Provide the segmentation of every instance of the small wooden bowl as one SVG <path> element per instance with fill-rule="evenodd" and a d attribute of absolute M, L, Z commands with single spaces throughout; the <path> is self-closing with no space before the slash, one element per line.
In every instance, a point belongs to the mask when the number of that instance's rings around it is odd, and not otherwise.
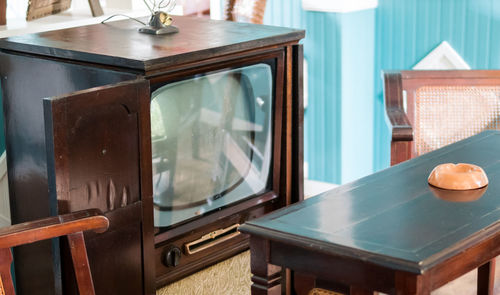
<path fill-rule="evenodd" d="M 450 163 L 446 163 L 437 166 L 433 169 L 428 178 L 428 182 L 429 184 L 438 188 L 450 190 L 472 190 L 484 187 L 488 185 L 488 179 L 483 169 L 477 165 L 461 163 L 456 164 Z"/>

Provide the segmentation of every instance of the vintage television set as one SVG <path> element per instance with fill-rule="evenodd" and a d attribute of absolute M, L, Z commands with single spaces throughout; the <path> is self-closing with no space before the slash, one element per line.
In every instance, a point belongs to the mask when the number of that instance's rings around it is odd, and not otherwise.
<path fill-rule="evenodd" d="M 5 123 L 11 213 L 13 223 L 89 208 L 100 208 L 110 220 L 110 228 L 104 235 L 86 234 L 86 244 L 97 294 L 153 294 L 156 286 L 167 284 L 247 249 L 248 237 L 236 231 L 239 224 L 302 199 L 302 47 L 297 42 L 305 36 L 302 30 L 183 17 L 176 17 L 175 21 L 180 33 L 162 36 L 138 34 L 138 23 L 128 20 L 0 39 L 0 67 Z M 14 249 L 18 294 L 75 294 L 65 242 L 53 241 Z"/>

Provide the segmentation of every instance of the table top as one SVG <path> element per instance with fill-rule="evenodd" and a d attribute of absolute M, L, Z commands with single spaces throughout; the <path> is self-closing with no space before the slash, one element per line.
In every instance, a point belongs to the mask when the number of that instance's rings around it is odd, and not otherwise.
<path fill-rule="evenodd" d="M 240 227 L 241 231 L 259 237 L 305 248 L 310 251 L 316 251 L 358 259 L 394 269 L 420 273 L 493 235 L 500 234 L 500 131 L 487 131 L 475 136 L 355 181 L 247 223 Z M 483 196 L 476 201 L 466 202 L 454 202 L 441 199 L 434 195 L 427 183 L 427 177 L 435 166 L 447 162 L 476 164 L 484 169 L 489 179 L 489 184 Z"/>
<path fill-rule="evenodd" d="M 254 24 L 233 22 L 181 16 L 173 16 L 173 24 L 179 28 L 179 32 L 174 34 L 160 35 L 143 34 L 138 31 L 143 25 L 132 20 L 112 21 L 105 23 L 12 37 L 0 39 L 0 49 L 6 49 L 31 54 L 41 55 L 129 68 L 146 71 L 202 59 L 206 59 L 247 50 L 292 42 L 296 42 L 305 36 L 304 30 Z M 146 18 L 141 20 L 148 22 Z"/>

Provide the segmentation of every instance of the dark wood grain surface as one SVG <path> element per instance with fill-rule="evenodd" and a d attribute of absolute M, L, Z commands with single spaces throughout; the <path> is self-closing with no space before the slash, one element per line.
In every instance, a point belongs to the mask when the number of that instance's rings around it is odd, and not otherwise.
<path fill-rule="evenodd" d="M 43 102 L 42 98 L 66 94 L 76 91 L 109 84 L 113 84 L 126 80 L 133 80 L 137 76 L 126 73 L 105 70 L 83 65 L 72 64 L 41 59 L 36 56 L 23 56 L 12 54 L 0 53 L 0 69 L 3 107 L 4 113 L 8 170 L 10 204 L 12 223 L 16 224 L 59 214 L 57 201 L 49 196 L 49 187 L 47 177 L 47 154 L 45 136 Z M 14 253 L 16 264 L 16 286 L 18 294 L 40 294 L 40 286 L 44 287 L 45 294 L 57 294 L 61 286 L 55 281 L 53 273 L 60 274 L 60 268 L 53 262 L 59 260 L 55 244 L 50 241 L 42 241 L 35 244 L 25 245 L 14 248 Z M 35 263 L 37 264 L 37 269 L 29 267 Z"/>
<path fill-rule="evenodd" d="M 129 68 L 140 70 L 148 70 L 160 68 L 171 65 L 205 59 L 237 52 L 296 41 L 304 37 L 305 33 L 301 30 L 269 26 L 176 16 L 173 24 L 179 28 L 180 33 L 158 36 L 154 35 L 142 34 L 136 31 L 143 25 L 131 20 L 119 21 L 27 35 L 11 37 L 0 40 L 0 48 L 41 55 Z"/>
<path fill-rule="evenodd" d="M 476 245 L 500 232 L 500 132 L 488 131 L 468 139 L 385 170 L 274 213 L 262 218 L 249 222 L 241 227 L 241 231 L 271 240 L 299 246 L 310 249 L 365 261 L 393 269 L 416 273 L 422 273 L 465 249 Z M 437 198 L 431 191 L 427 182 L 428 175 L 435 166 L 447 162 L 459 162 L 472 163 L 483 167 L 489 177 L 490 183 L 485 194 L 475 202 L 451 202 Z"/>

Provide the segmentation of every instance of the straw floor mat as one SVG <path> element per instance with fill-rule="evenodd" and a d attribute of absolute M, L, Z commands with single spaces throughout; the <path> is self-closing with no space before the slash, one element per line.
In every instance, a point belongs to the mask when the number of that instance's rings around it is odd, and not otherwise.
<path fill-rule="evenodd" d="M 203 270 L 174 283 L 157 290 L 156 295 L 215 295 L 219 294 L 224 295 L 226 294 L 231 295 L 250 294 L 251 279 L 250 264 L 250 253 L 247 251 L 242 253 Z"/>

